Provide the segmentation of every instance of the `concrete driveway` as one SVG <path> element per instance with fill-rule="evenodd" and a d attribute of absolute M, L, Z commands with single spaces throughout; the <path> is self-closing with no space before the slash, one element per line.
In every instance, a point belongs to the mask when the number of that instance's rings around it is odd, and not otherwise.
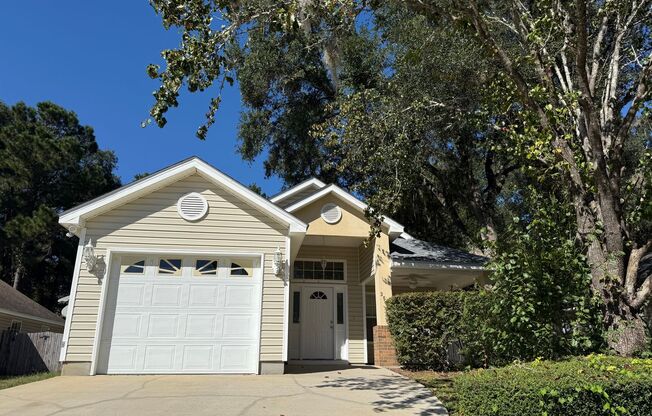
<path fill-rule="evenodd" d="M 290 374 L 274 376 L 206 375 L 58 377 L 0 391 L 0 415 L 135 415 L 139 416 L 156 415 L 263 415 L 267 416 L 320 415 L 336 416 L 343 415 L 448 415 L 442 405 L 426 388 L 389 370 L 366 366 L 341 369 L 321 369 L 307 366 L 289 368 Z"/>

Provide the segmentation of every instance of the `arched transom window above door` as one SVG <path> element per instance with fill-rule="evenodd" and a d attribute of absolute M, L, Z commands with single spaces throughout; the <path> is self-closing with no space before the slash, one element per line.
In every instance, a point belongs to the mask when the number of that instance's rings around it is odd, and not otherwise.
<path fill-rule="evenodd" d="M 327 299 L 327 295 L 324 292 L 320 291 L 315 291 L 310 295 L 310 299 L 319 300 L 325 300 Z"/>

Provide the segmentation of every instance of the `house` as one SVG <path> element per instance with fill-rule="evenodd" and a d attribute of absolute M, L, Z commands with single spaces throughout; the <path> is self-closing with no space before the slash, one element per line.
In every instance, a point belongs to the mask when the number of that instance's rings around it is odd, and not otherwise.
<path fill-rule="evenodd" d="M 64 329 L 64 320 L 58 315 L 39 304 L 12 287 L 4 281 L 0 280 L 0 332 L 7 330 L 26 333 L 51 331 L 61 333 Z"/>
<path fill-rule="evenodd" d="M 388 336 L 384 301 L 396 292 L 468 286 L 483 273 L 484 258 L 422 242 L 406 234 L 402 225 L 385 217 L 380 235 L 368 244 L 369 226 L 364 214 L 366 204 L 337 186 L 311 179 L 267 200 L 195 156 L 60 214 L 60 224 L 79 237 L 79 242 L 61 354 L 64 374 L 220 373 L 283 373 L 285 363 L 299 361 L 306 363 L 341 362 L 356 364 L 372 363 L 383 364 L 392 357 L 383 355 L 386 348 L 370 348 L 372 337 L 379 346 L 385 346 Z"/>

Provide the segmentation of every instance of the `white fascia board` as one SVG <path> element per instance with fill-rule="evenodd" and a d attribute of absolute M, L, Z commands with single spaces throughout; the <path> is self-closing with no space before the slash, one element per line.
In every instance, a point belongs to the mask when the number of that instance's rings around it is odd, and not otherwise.
<path fill-rule="evenodd" d="M 326 187 L 326 184 L 316 178 L 312 178 L 305 181 L 281 193 L 276 195 L 270 199 L 271 202 L 276 203 L 296 193 L 301 191 L 310 186 L 314 186 L 320 189 Z"/>
<path fill-rule="evenodd" d="M 114 207 L 124 204 L 136 198 L 140 195 L 147 193 L 195 173 L 198 173 L 216 184 L 225 186 L 248 202 L 282 223 L 288 225 L 291 232 L 305 232 L 308 226 L 300 220 L 221 172 L 207 163 L 197 158 L 192 158 L 133 183 L 88 203 L 64 212 L 59 219 L 59 223 L 65 226 L 80 226 L 84 220 L 109 210 Z"/>
<path fill-rule="evenodd" d="M 304 199 L 297 202 L 286 209 L 290 213 L 294 212 L 331 193 L 332 193 L 354 206 L 363 211 L 367 209 L 368 205 L 341 188 L 335 185 L 329 185 L 329 186 L 314 194 Z M 404 232 L 404 227 L 399 223 L 385 216 L 384 215 L 383 223 L 389 226 L 389 234 L 400 234 Z"/>
<path fill-rule="evenodd" d="M 438 263 L 423 261 L 396 260 L 391 259 L 391 265 L 392 269 L 398 269 L 405 268 L 403 269 L 444 270 L 471 270 L 484 271 L 488 269 L 483 266 L 479 266 L 454 263 Z"/>

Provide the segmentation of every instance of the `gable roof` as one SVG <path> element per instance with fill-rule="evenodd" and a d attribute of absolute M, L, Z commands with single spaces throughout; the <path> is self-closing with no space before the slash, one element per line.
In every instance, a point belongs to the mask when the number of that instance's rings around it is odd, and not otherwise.
<path fill-rule="evenodd" d="M 196 173 L 214 183 L 225 187 L 241 197 L 245 201 L 280 222 L 289 226 L 291 233 L 305 233 L 307 225 L 297 218 L 220 171 L 198 157 L 191 157 L 147 176 L 87 202 L 61 213 L 59 223 L 67 227 L 78 226 L 88 219 L 94 217 L 163 187 Z"/>
<path fill-rule="evenodd" d="M 61 317 L 26 296 L 2 280 L 0 280 L 0 312 L 4 312 L 18 317 L 22 317 L 39 320 L 58 325 L 63 325 L 64 321 Z"/>
<path fill-rule="evenodd" d="M 327 195 L 331 194 L 335 195 L 356 208 L 363 212 L 368 208 L 368 205 L 356 197 L 336 185 L 332 184 L 327 186 L 286 208 L 286 211 L 291 213 L 296 211 Z M 384 217 L 383 224 L 388 225 L 390 235 L 397 236 L 404 232 L 404 226 L 388 217 Z"/>
<path fill-rule="evenodd" d="M 270 202 L 277 203 L 297 193 L 302 191 L 311 189 L 315 190 L 320 189 L 326 187 L 326 184 L 318 179 L 313 177 L 302 182 L 294 186 L 271 197 Z"/>
<path fill-rule="evenodd" d="M 464 251 L 443 246 L 413 238 L 405 238 L 402 236 L 393 241 L 390 245 L 390 257 L 395 265 L 400 266 L 407 263 L 408 266 L 418 263 L 424 263 L 435 266 L 448 267 L 455 267 L 469 269 L 484 269 L 489 259 L 485 257 L 469 253 Z"/>

